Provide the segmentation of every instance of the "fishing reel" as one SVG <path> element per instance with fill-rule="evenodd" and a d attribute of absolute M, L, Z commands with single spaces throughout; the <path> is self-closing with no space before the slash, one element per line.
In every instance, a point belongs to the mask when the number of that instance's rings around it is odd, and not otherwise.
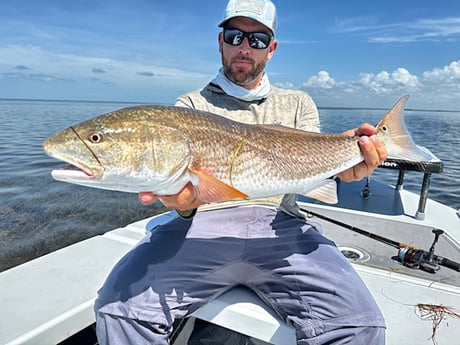
<path fill-rule="evenodd" d="M 402 264 L 408 267 L 416 269 L 421 269 L 430 273 L 434 273 L 440 269 L 442 262 L 443 258 L 438 256 L 434 254 L 435 246 L 438 241 L 439 237 L 445 232 L 440 229 L 433 229 L 432 231 L 435 237 L 433 243 L 428 251 L 410 246 L 401 246 L 398 251 L 398 258 Z"/>
<path fill-rule="evenodd" d="M 429 254 L 427 251 L 420 249 L 408 247 L 401 247 L 398 251 L 398 258 L 402 264 L 410 268 L 421 269 L 430 273 L 434 273 L 440 269 L 440 265 L 435 261 L 429 259 Z"/>

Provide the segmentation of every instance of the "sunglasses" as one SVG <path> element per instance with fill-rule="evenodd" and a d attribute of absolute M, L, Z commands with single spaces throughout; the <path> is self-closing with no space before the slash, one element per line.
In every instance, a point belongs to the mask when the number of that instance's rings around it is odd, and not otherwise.
<path fill-rule="evenodd" d="M 223 32 L 223 36 L 224 42 L 233 46 L 238 46 L 242 44 L 244 38 L 248 38 L 249 46 L 254 49 L 266 49 L 270 44 L 273 38 L 273 36 L 269 34 L 262 32 L 245 32 L 241 30 L 229 28 L 224 28 Z"/>

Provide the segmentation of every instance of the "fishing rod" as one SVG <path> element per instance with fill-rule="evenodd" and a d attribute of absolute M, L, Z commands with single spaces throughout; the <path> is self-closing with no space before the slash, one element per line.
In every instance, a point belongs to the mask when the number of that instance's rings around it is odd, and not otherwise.
<path fill-rule="evenodd" d="M 370 238 L 398 249 L 398 259 L 406 266 L 411 268 L 420 269 L 433 273 L 438 270 L 443 266 L 454 270 L 460 272 L 460 263 L 451 260 L 434 254 L 436 244 L 439 238 L 444 232 L 442 229 L 433 229 L 434 239 L 433 243 L 428 251 L 415 247 L 405 243 L 396 241 L 371 232 L 320 214 L 304 208 L 301 208 L 302 211 L 307 212 L 307 214 L 324 220 Z"/>

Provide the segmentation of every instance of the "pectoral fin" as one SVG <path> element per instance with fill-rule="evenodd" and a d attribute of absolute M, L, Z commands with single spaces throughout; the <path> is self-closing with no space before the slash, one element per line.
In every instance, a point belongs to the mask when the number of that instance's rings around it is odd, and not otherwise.
<path fill-rule="evenodd" d="M 321 184 L 314 189 L 304 193 L 305 196 L 330 204 L 335 204 L 338 202 L 337 189 L 337 184 L 335 180 L 331 179 L 326 179 L 321 182 Z"/>
<path fill-rule="evenodd" d="M 242 192 L 210 175 L 203 171 L 193 170 L 195 169 L 189 169 L 193 174 L 198 177 L 198 184 L 194 185 L 195 193 L 196 197 L 200 200 L 207 202 L 220 202 L 232 200 L 237 199 L 247 199 L 249 196 Z"/>

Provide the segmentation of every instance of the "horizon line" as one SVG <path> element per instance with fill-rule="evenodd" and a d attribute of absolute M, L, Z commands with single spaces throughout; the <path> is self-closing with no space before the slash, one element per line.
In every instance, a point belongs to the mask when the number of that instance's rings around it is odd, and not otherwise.
<path fill-rule="evenodd" d="M 103 103 L 126 104 L 138 104 L 147 105 L 151 104 L 162 105 L 172 105 L 174 104 L 162 103 L 156 103 L 141 101 L 126 101 L 104 100 L 86 100 L 58 99 L 54 99 L 14 98 L 1 98 L 0 96 L 0 101 L 25 101 L 48 102 L 64 102 L 87 103 Z M 364 107 L 342 106 L 317 106 L 318 109 L 356 109 L 379 110 L 386 110 L 389 108 L 383 107 Z M 460 113 L 460 110 L 436 109 L 427 109 L 409 108 L 405 108 L 404 111 L 419 111 L 442 112 L 453 112 Z"/>

